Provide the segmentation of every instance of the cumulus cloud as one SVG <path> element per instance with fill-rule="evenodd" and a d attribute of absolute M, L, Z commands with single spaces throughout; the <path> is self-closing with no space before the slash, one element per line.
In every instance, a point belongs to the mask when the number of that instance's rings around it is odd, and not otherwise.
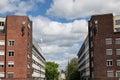
<path fill-rule="evenodd" d="M 33 33 L 34 33 L 33 35 L 34 37 L 37 41 L 42 49 L 42 50 L 45 54 L 47 60 L 51 61 L 55 61 L 56 63 L 60 64 L 60 67 L 61 68 L 65 68 L 66 65 L 62 66 L 61 65 L 66 64 L 67 62 L 68 56 L 69 54 L 70 59 L 76 56 L 77 53 L 81 45 L 79 43 L 83 41 L 85 38 L 87 34 L 87 29 L 88 23 L 87 25 L 87 20 L 84 19 L 80 20 L 76 20 L 72 22 L 64 23 L 59 22 L 55 21 L 51 21 L 51 20 L 45 17 L 40 16 L 32 17 L 31 15 L 31 19 L 33 20 Z"/>
<path fill-rule="evenodd" d="M 35 10 L 36 6 L 36 3 L 41 2 L 39 3 L 43 3 L 46 1 L 44 0 L 0 0 L 0 12 L 1 14 L 8 13 L 9 12 L 14 13 L 18 15 L 27 15 L 27 12 L 34 10 Z"/>
<path fill-rule="evenodd" d="M 53 3 L 52 3 L 50 8 L 48 9 L 46 13 L 49 15 L 50 15 L 61 18 L 72 19 L 83 17 L 86 17 L 94 14 L 109 13 L 114 13 L 118 14 L 120 13 L 119 8 L 118 8 L 120 4 L 120 0 L 108 0 L 110 1 L 106 0 L 53 0 Z"/>
<path fill-rule="evenodd" d="M 34 27 L 33 31 L 34 33 L 34 37 L 38 40 L 36 41 L 41 42 L 41 38 L 43 42 L 42 45 L 46 46 L 47 45 L 56 45 L 63 46 L 67 45 L 65 46 L 69 45 L 68 46 L 72 44 L 73 43 L 75 43 L 84 39 L 84 37 L 87 33 L 87 25 L 88 25 L 86 20 L 82 19 L 84 20 L 76 20 L 72 22 L 64 23 L 59 22 L 55 21 L 52 21 L 47 18 L 45 18 L 41 16 L 36 16 L 38 17 L 32 17 Z"/>
<path fill-rule="evenodd" d="M 33 1 L 29 1 L 25 2 L 26 1 L 21 1 L 17 7 L 16 5 L 16 9 L 15 14 L 18 15 L 26 15 L 28 11 L 31 11 L 35 5 L 34 3 L 33 5 Z M 28 6 L 28 4 L 29 4 L 29 5 Z"/>
<path fill-rule="evenodd" d="M 15 10 L 17 8 L 15 6 L 17 5 L 13 4 L 20 1 L 18 0 L 19 1 L 15 0 L 0 0 L 0 13 L 11 12 Z"/>
<path fill-rule="evenodd" d="M 80 43 L 84 40 L 87 34 L 87 25 L 88 27 L 87 21 L 86 19 L 76 20 L 75 20 L 72 22 L 63 23 L 61 22 L 53 21 L 45 17 L 40 16 L 32 17 L 31 15 L 31 19 L 33 22 L 33 35 L 35 39 L 36 39 L 46 56 L 47 60 L 54 61 L 60 65 L 67 64 L 68 59 L 68 55 L 70 59 L 76 56 L 77 53 L 80 47 Z M 50 9 L 47 10 L 47 14 L 49 15 L 53 15 L 57 16 L 61 18 L 71 19 L 75 18 L 79 18 L 79 17 L 87 14 L 82 13 L 81 13 L 82 9 L 80 8 L 80 13 L 78 9 L 80 6 L 84 8 L 83 4 L 79 5 L 80 1 L 79 3 L 80 0 L 53 0 L 53 4 L 52 4 Z M 38 9 L 36 3 L 43 3 L 46 1 L 44 0 L 0 0 L 0 14 L 3 14 L 9 12 L 19 15 L 27 15 L 28 12 L 33 10 Z M 65 68 L 66 65 L 65 65 L 61 67 L 64 68 Z M 84 15 L 80 15 L 82 14 Z M 65 4 L 66 3 L 68 4 Z"/>

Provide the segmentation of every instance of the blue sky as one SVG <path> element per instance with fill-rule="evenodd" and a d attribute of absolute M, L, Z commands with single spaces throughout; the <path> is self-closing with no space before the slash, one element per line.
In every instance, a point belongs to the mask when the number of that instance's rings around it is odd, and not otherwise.
<path fill-rule="evenodd" d="M 0 0 L 0 17 L 4 17 L 8 15 L 24 15 L 29 16 L 29 17 L 33 22 L 33 36 L 36 40 L 42 49 L 44 55 L 47 61 L 54 61 L 60 65 L 60 69 L 65 69 L 68 59 L 69 58 L 70 59 L 74 57 L 76 57 L 77 53 L 87 34 L 87 28 L 88 24 L 87 22 L 90 18 L 91 15 L 101 14 L 112 13 L 115 15 L 119 15 L 120 13 L 119 7 L 120 3 L 120 0 Z"/>

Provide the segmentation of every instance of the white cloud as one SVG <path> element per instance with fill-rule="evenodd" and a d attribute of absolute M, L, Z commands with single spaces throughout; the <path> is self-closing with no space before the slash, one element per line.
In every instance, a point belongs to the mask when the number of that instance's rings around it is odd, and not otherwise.
<path fill-rule="evenodd" d="M 3 14 L 9 12 L 11 12 L 18 15 L 27 15 L 27 12 L 34 10 L 36 10 L 37 7 L 36 3 L 43 3 L 46 1 L 44 0 L 0 0 L 0 13 Z"/>
<path fill-rule="evenodd" d="M 61 66 L 62 65 L 67 63 L 68 54 L 70 59 L 76 56 L 78 51 L 80 47 L 80 41 L 83 41 L 86 36 L 87 32 L 87 25 L 88 25 L 86 20 L 82 19 L 83 20 L 76 20 L 72 22 L 64 23 L 59 22 L 55 21 L 51 21 L 50 19 L 40 16 L 35 16 L 37 17 L 31 17 L 31 18 L 33 21 L 33 30 L 34 36 L 37 41 L 45 54 L 46 57 L 48 61 L 54 61 L 59 64 L 60 64 L 61 69 L 62 68 L 66 68 L 64 67 L 67 65 Z M 42 42 L 41 44 L 41 40 L 42 38 Z"/>
<path fill-rule="evenodd" d="M 26 15 L 29 10 L 30 12 L 33 8 L 35 4 L 31 1 L 28 2 L 22 1 L 17 5 L 19 6 L 16 6 L 16 10 L 15 13 L 17 15 Z"/>
<path fill-rule="evenodd" d="M 55 54 L 59 52 L 63 53 L 67 51 L 68 47 L 60 47 L 57 45 L 48 45 L 41 47 L 44 52 L 48 55 L 51 54 L 49 55 L 54 54 Z"/>
<path fill-rule="evenodd" d="M 62 23 L 54 21 L 52 21 L 47 18 L 41 17 L 42 16 L 39 16 L 32 18 L 33 22 L 34 28 L 33 27 L 34 36 L 37 40 L 39 42 L 41 41 L 41 37 L 43 41 L 42 45 L 46 46 L 47 45 L 55 45 L 64 46 L 64 44 L 67 45 L 73 44 L 84 39 L 85 34 L 86 36 L 87 30 L 87 21 L 85 20 L 76 20 L 72 22 L 66 23 Z"/>
<path fill-rule="evenodd" d="M 109 13 L 114 13 L 119 14 L 120 12 L 119 10 L 120 0 L 108 0 L 110 1 L 106 0 L 53 0 L 53 2 L 51 6 L 47 11 L 47 14 L 50 15 L 55 16 L 60 18 L 73 19 L 82 17 L 86 17 L 94 14 Z"/>
<path fill-rule="evenodd" d="M 0 0 L 0 13 L 11 12 L 15 10 L 17 8 L 15 6 L 17 5 L 13 4 L 20 1 L 18 0 L 19 1 L 15 0 Z"/>

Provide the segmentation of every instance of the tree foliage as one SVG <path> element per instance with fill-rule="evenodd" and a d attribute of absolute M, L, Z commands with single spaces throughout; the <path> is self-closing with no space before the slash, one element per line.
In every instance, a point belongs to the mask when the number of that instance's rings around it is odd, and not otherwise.
<path fill-rule="evenodd" d="M 46 62 L 46 79 L 49 80 L 58 80 L 59 74 L 58 68 L 58 64 L 57 64 L 53 62 Z"/>
<path fill-rule="evenodd" d="M 78 70 L 78 59 L 76 58 L 74 58 L 70 60 L 70 63 L 69 61 L 66 69 L 66 80 L 80 80 L 80 74 Z"/>

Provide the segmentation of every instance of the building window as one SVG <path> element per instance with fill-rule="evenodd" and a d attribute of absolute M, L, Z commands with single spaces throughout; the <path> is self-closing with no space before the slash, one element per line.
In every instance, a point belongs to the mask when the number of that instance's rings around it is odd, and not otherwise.
<path fill-rule="evenodd" d="M 5 40 L 0 40 L 0 46 L 4 46 L 5 44 Z"/>
<path fill-rule="evenodd" d="M 28 43 L 28 48 L 30 48 L 30 43 Z"/>
<path fill-rule="evenodd" d="M 4 26 L 4 22 L 0 22 L 0 26 Z"/>
<path fill-rule="evenodd" d="M 14 67 L 14 61 L 9 61 L 8 63 L 8 67 Z"/>
<path fill-rule="evenodd" d="M 120 49 L 116 49 L 116 55 L 120 55 Z"/>
<path fill-rule="evenodd" d="M 12 50 L 10 51 L 9 52 L 9 56 L 14 56 L 14 51 Z"/>
<path fill-rule="evenodd" d="M 107 60 L 106 63 L 107 66 L 112 66 L 113 65 L 113 61 L 111 60 Z"/>
<path fill-rule="evenodd" d="M 8 72 L 8 78 L 14 78 L 14 73 L 12 72 Z"/>
<path fill-rule="evenodd" d="M 27 57 L 30 58 L 30 54 L 28 54 Z"/>
<path fill-rule="evenodd" d="M 27 74 L 27 78 L 31 78 L 31 74 Z"/>
<path fill-rule="evenodd" d="M 30 32 L 28 32 L 28 37 L 30 37 Z"/>
<path fill-rule="evenodd" d="M 31 28 L 30 23 L 29 21 L 28 26 L 29 30 Z"/>
<path fill-rule="evenodd" d="M 94 77 L 94 72 L 92 72 L 92 77 Z"/>
<path fill-rule="evenodd" d="M 93 35 L 92 29 L 90 32 L 90 37 L 94 36 Z"/>
<path fill-rule="evenodd" d="M 30 68 L 30 65 L 28 63 L 27 68 Z"/>
<path fill-rule="evenodd" d="M 91 57 L 95 56 L 93 55 L 93 51 L 91 51 Z"/>
<path fill-rule="evenodd" d="M 117 62 L 117 66 L 120 66 L 120 59 L 118 59 Z"/>
<path fill-rule="evenodd" d="M 116 44 L 120 44 L 120 38 L 116 38 L 115 41 Z"/>
<path fill-rule="evenodd" d="M 14 46 L 14 42 L 16 41 L 11 40 L 10 42 L 9 40 L 9 45 L 12 46 Z"/>
<path fill-rule="evenodd" d="M 95 31 L 94 31 L 96 35 L 98 32 L 98 21 L 96 20 L 94 21 L 95 25 Z"/>
<path fill-rule="evenodd" d="M 112 55 L 112 49 L 106 49 L 106 55 Z"/>
<path fill-rule="evenodd" d="M 0 56 L 4 56 L 5 55 L 4 51 L 0 51 Z"/>
<path fill-rule="evenodd" d="M 91 64 L 92 68 L 94 66 L 93 62 L 92 60 Z"/>
<path fill-rule="evenodd" d="M 116 73 L 116 77 L 119 77 L 120 79 L 120 70 L 117 70 Z"/>
<path fill-rule="evenodd" d="M 93 46 L 93 41 L 91 41 L 91 49 Z"/>
<path fill-rule="evenodd" d="M 113 77 L 113 71 L 112 70 L 108 70 L 107 73 L 107 77 Z"/>
<path fill-rule="evenodd" d="M 112 38 L 107 38 L 105 39 L 106 41 L 107 46 L 108 44 L 112 44 Z"/>
<path fill-rule="evenodd" d="M 115 24 L 117 25 L 120 25 L 120 20 L 115 20 Z"/>
<path fill-rule="evenodd" d="M 5 73 L 4 72 L 0 72 L 0 78 L 4 78 L 5 77 Z"/>
<path fill-rule="evenodd" d="M 4 66 L 4 62 L 2 61 L 0 61 L 0 68 L 3 68 Z"/>

